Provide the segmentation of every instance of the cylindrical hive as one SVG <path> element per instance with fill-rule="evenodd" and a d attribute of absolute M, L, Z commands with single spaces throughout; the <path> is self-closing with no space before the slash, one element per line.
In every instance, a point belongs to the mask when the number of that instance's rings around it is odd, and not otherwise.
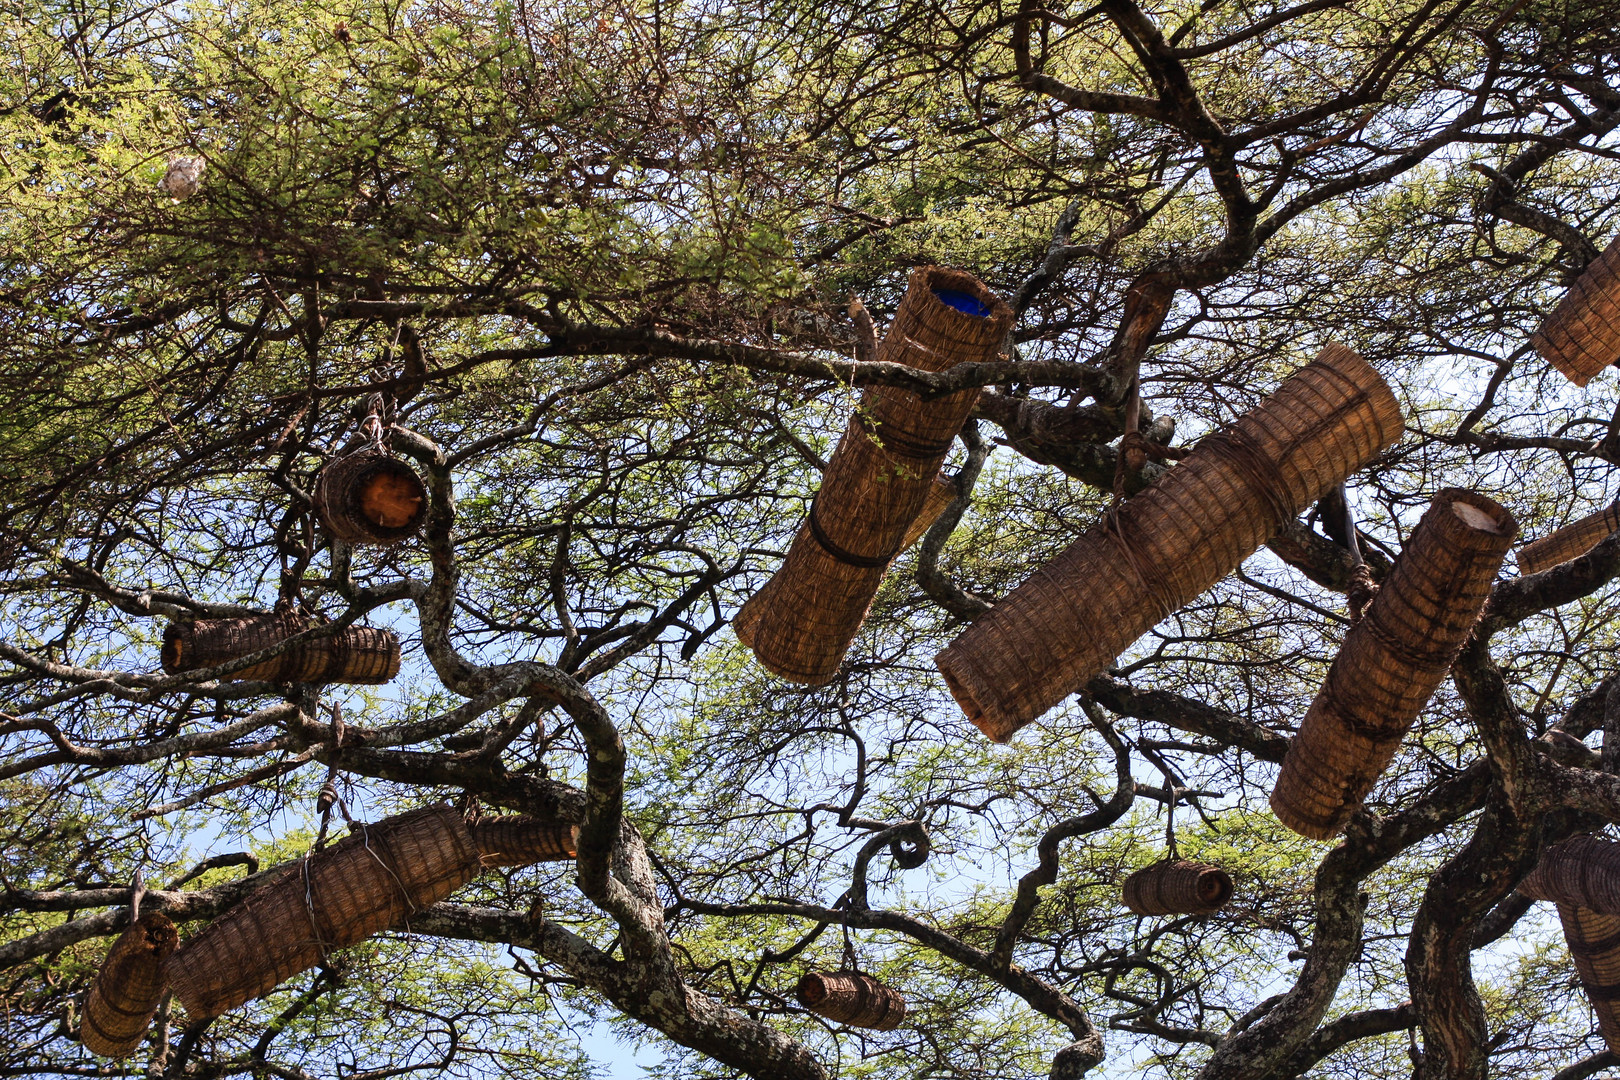
<path fill-rule="evenodd" d="M 389 630 L 351 625 L 331 637 L 310 640 L 262 662 L 225 676 L 226 680 L 287 682 L 384 684 L 399 672 L 401 656 L 397 637 Z M 165 631 L 161 657 L 163 671 L 172 674 L 207 668 L 257 652 L 318 625 L 313 619 L 289 611 L 267 615 L 170 623 Z"/>
<path fill-rule="evenodd" d="M 1557 907 L 1568 947 L 1584 990 L 1597 1016 L 1600 1032 L 1611 1052 L 1620 1053 L 1620 1017 L 1617 1013 L 1617 1004 L 1620 1000 L 1620 916 L 1599 913 L 1573 904 L 1559 903 Z"/>
<path fill-rule="evenodd" d="M 147 911 L 117 939 L 104 961 L 85 999 L 81 1028 L 82 1042 L 93 1054 L 121 1059 L 133 1053 L 142 1042 L 167 986 L 165 967 L 179 940 L 172 922 L 158 910 Z"/>
<path fill-rule="evenodd" d="M 1585 271 L 1532 338 L 1532 343 L 1542 357 L 1578 386 L 1583 386 L 1594 376 L 1620 358 L 1620 238 L 1617 238 Z"/>
<path fill-rule="evenodd" d="M 404 925 L 413 914 L 442 899 L 479 873 L 479 852 L 460 813 L 438 805 L 394 817 L 355 832 L 329 848 L 304 858 L 214 921 L 173 955 L 168 972 L 177 997 L 193 1019 L 216 1016 L 267 992 L 285 980 L 320 963 L 328 951 L 350 945 L 379 932 Z"/>
<path fill-rule="evenodd" d="M 922 509 L 905 532 L 900 547 L 901 551 L 909 549 L 934 523 L 957 496 L 958 492 L 954 483 L 939 475 L 934 480 L 928 489 Z"/>
<path fill-rule="evenodd" d="M 1148 866 L 1129 875 L 1122 886 L 1122 901 L 1129 910 L 1140 915 L 1178 914 L 1207 915 L 1216 912 L 1229 901 L 1233 893 L 1233 883 L 1227 872 L 1206 863 L 1178 860 Z"/>
<path fill-rule="evenodd" d="M 510 816 L 480 821 L 470 829 L 484 867 L 529 865 L 537 862 L 570 860 L 576 856 L 575 827 L 561 823 L 535 820 L 526 816 Z"/>
<path fill-rule="evenodd" d="M 1483 495 L 1447 488 L 1434 498 L 1363 618 L 1350 629 L 1285 758 L 1270 803 L 1279 820 L 1300 835 L 1327 840 L 1339 832 L 1393 758 L 1403 737 L 1444 678 L 1475 622 L 1516 533 L 1516 523 L 1507 510 Z"/>
<path fill-rule="evenodd" d="M 1620 501 L 1605 509 L 1585 517 L 1519 549 L 1516 556 L 1521 575 L 1535 574 L 1584 554 L 1620 527 Z"/>
<path fill-rule="evenodd" d="M 1573 837 L 1553 845 L 1543 852 L 1537 866 L 1518 886 L 1519 892 L 1534 899 L 1574 905 L 1605 915 L 1620 916 L 1620 845 L 1598 836 L 1585 835 Z"/>
<path fill-rule="evenodd" d="M 1289 520 L 1398 439 L 1403 428 L 1399 407 L 1383 380 L 1364 360 L 1343 346 L 1331 345 L 1254 410 L 1217 435 L 1207 438 L 1181 463 L 1074 542 L 955 639 L 935 659 L 951 691 L 969 718 L 991 739 L 1003 742 L 1107 667 L 1132 642 L 1228 574 Z"/>
<path fill-rule="evenodd" d="M 392 545 L 415 534 L 425 519 L 428 507 L 426 488 L 415 470 L 405 463 L 378 450 L 365 450 L 336 459 L 324 467 L 317 478 L 312 497 L 322 522 L 333 536 L 353 544 Z"/>
<path fill-rule="evenodd" d="M 809 972 L 797 983 L 796 994 L 800 1004 L 810 1011 L 833 1021 L 853 1026 L 881 1030 L 892 1030 L 902 1022 L 906 1014 L 905 999 L 872 976 L 852 971 L 839 971 L 831 973 Z"/>
<path fill-rule="evenodd" d="M 767 669 L 788 680 L 817 685 L 831 679 L 860 625 L 891 559 L 903 549 L 910 528 L 924 510 L 943 460 L 978 394 L 977 387 L 925 401 L 914 393 L 890 386 L 867 390 L 823 475 L 821 488 L 784 561 L 770 581 L 736 613 L 733 629 Z M 961 362 L 994 360 L 1013 318 L 1012 310 L 970 274 L 928 266 L 913 271 L 908 290 L 879 349 L 878 360 L 938 372 Z"/>

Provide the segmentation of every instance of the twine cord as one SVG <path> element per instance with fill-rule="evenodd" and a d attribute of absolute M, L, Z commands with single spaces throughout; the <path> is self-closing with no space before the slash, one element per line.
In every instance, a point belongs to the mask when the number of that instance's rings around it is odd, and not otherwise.
<path fill-rule="evenodd" d="M 861 569 L 884 569 L 899 554 L 899 550 L 882 557 L 863 556 L 844 548 L 829 537 L 818 520 L 819 492 L 812 501 L 807 518 L 807 522 L 812 537 L 819 546 L 836 561 Z"/>

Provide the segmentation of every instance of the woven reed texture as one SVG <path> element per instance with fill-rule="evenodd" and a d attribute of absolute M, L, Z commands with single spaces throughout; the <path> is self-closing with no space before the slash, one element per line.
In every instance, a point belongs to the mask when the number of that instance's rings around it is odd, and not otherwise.
<path fill-rule="evenodd" d="M 893 1030 L 904 1020 L 907 1008 L 904 998 L 872 976 L 852 971 L 839 971 L 831 973 L 809 972 L 802 977 L 796 988 L 797 999 L 808 1010 L 833 1021 L 853 1026 L 881 1030 Z"/>
<path fill-rule="evenodd" d="M 387 684 L 400 671 L 401 655 L 397 637 L 389 630 L 351 625 L 332 637 L 310 640 L 272 658 L 224 677 L 230 681 L 253 681 L 368 684 Z M 206 668 L 254 653 L 316 626 L 315 620 L 289 611 L 259 616 L 170 623 L 165 631 L 161 659 L 164 672 L 173 674 Z"/>
<path fill-rule="evenodd" d="M 936 477 L 927 492 L 923 508 L 907 529 L 900 545 L 902 551 L 910 548 L 933 524 L 955 499 L 958 493 L 955 485 L 941 475 Z"/>
<path fill-rule="evenodd" d="M 320 963 L 330 950 L 350 945 L 381 931 L 406 926 L 411 915 L 451 894 L 480 871 L 479 852 L 460 813 L 440 805 L 385 819 L 301 860 L 213 922 L 176 952 L 168 967 L 176 995 L 192 1019 L 216 1016 L 267 992 L 285 980 Z"/>
<path fill-rule="evenodd" d="M 902 550 L 909 530 L 924 509 L 944 458 L 979 393 L 976 388 L 925 401 L 910 391 L 883 386 L 866 391 L 823 475 L 821 488 L 782 565 L 768 583 L 741 608 L 733 622 L 735 632 L 770 672 L 799 683 L 820 684 L 830 681 L 861 624 L 891 559 Z M 960 363 L 995 359 L 1013 318 L 1012 310 L 970 274 L 934 267 L 914 269 L 907 292 L 878 351 L 878 360 L 937 372 Z M 969 315 L 948 304 L 940 293 L 975 299 L 989 314 Z"/>
<path fill-rule="evenodd" d="M 1534 899 L 1574 905 L 1607 915 L 1620 916 L 1620 844 L 1595 836 L 1586 835 L 1573 837 L 1551 846 L 1543 852 L 1537 866 L 1518 886 L 1519 892 Z"/>
<path fill-rule="evenodd" d="M 1129 910 L 1140 915 L 1188 914 L 1207 915 L 1216 912 L 1231 899 L 1234 888 L 1232 880 L 1226 872 L 1209 864 L 1184 860 L 1177 860 L 1148 866 L 1129 875 L 1122 886 L 1122 901 Z"/>
<path fill-rule="evenodd" d="M 325 527 L 335 537 L 353 544 L 393 545 L 417 533 L 428 511 L 427 490 L 415 470 L 401 461 L 375 449 L 348 455 L 330 462 L 318 475 L 312 495 L 315 507 Z"/>
<path fill-rule="evenodd" d="M 1521 575 L 1538 573 L 1551 567 L 1581 556 L 1620 527 L 1620 501 L 1605 509 L 1585 517 L 1519 549 L 1515 554 Z"/>
<path fill-rule="evenodd" d="M 1620 358 L 1620 238 L 1616 238 L 1586 270 L 1556 308 L 1532 337 L 1532 343 L 1542 357 L 1578 386 L 1583 386 L 1593 377 Z"/>
<path fill-rule="evenodd" d="M 575 858 L 577 850 L 573 826 L 521 816 L 485 819 L 470 828 L 483 865 L 487 867 L 522 866 L 540 862 L 569 860 Z"/>
<path fill-rule="evenodd" d="M 1617 1013 L 1617 1003 L 1620 999 L 1620 916 L 1599 913 L 1573 904 L 1559 903 L 1557 907 L 1568 947 L 1585 993 L 1597 1016 L 1600 1031 L 1610 1051 L 1620 1053 L 1620 1017 Z"/>
<path fill-rule="evenodd" d="M 1394 757 L 1404 737 L 1445 676 L 1475 622 L 1518 529 L 1509 511 L 1484 496 L 1458 489 L 1446 489 L 1436 495 L 1362 619 L 1351 628 L 1288 750 L 1270 801 L 1277 818 L 1295 832 L 1314 839 L 1329 840 L 1339 832 Z"/>
<path fill-rule="evenodd" d="M 102 964 L 85 1000 L 80 1033 L 84 1045 L 96 1055 L 121 1059 L 134 1053 L 142 1042 L 167 986 L 165 967 L 179 940 L 171 920 L 155 909 L 144 914 L 117 939 Z"/>
<path fill-rule="evenodd" d="M 1254 410 L 1217 435 L 1204 439 L 1186 459 L 1083 535 L 956 638 L 934 660 L 966 715 L 991 739 L 1003 742 L 1107 667 L 1132 642 L 1228 574 L 1289 520 L 1398 439 L 1403 427 L 1399 407 L 1385 383 L 1367 363 L 1346 347 L 1331 345 Z"/>

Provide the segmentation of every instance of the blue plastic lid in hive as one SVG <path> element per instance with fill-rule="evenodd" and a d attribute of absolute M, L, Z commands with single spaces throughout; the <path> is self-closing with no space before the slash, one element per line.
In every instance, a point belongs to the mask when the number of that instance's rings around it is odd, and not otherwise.
<path fill-rule="evenodd" d="M 933 289 L 933 293 L 941 302 L 954 309 L 974 317 L 983 318 L 990 315 L 992 309 L 977 297 L 967 292 L 949 289 Z"/>

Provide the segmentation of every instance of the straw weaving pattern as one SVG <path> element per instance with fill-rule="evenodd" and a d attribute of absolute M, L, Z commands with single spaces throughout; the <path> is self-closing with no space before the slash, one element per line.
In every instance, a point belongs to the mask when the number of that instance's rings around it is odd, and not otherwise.
<path fill-rule="evenodd" d="M 1350 629 L 1288 752 L 1270 801 L 1279 820 L 1301 835 L 1326 841 L 1338 833 L 1394 757 L 1402 739 L 1445 676 L 1481 610 L 1518 528 L 1510 513 L 1494 501 L 1472 492 L 1447 488 L 1435 497 L 1361 621 Z"/>
<path fill-rule="evenodd" d="M 142 1042 L 167 986 L 165 967 L 179 940 L 172 922 L 158 910 L 146 912 L 117 939 L 100 968 L 85 1000 L 80 1035 L 85 1046 L 95 1054 L 113 1058 L 127 1058 Z"/>
<path fill-rule="evenodd" d="M 207 926 L 175 954 L 168 968 L 176 995 L 193 1019 L 218 1015 L 267 992 L 285 980 L 320 963 L 330 950 L 350 945 L 384 930 L 406 926 L 411 915 L 442 899 L 473 878 L 480 869 L 478 850 L 460 814 L 440 805 L 391 818 L 355 832 L 333 846 L 290 865 L 282 874 Z"/>
<path fill-rule="evenodd" d="M 1620 916 L 1599 913 L 1573 904 L 1559 903 L 1557 907 L 1568 947 L 1585 993 L 1597 1017 L 1600 1031 L 1610 1051 L 1620 1053 L 1620 1018 L 1617 1014 L 1617 1002 L 1620 998 Z"/>
<path fill-rule="evenodd" d="M 417 473 L 409 465 L 382 452 L 369 449 L 331 461 L 318 475 L 312 496 L 317 513 L 332 536 L 353 544 L 391 545 L 416 534 L 425 519 L 428 507 L 426 488 Z"/>
<path fill-rule="evenodd" d="M 577 852 L 573 826 L 521 816 L 511 816 L 480 821 L 470 829 L 484 867 L 521 866 L 541 862 L 573 859 Z"/>
<path fill-rule="evenodd" d="M 1519 549 L 1515 554 L 1521 575 L 1534 574 L 1581 556 L 1620 527 L 1620 503 L 1615 503 L 1603 510 L 1585 517 Z"/>
<path fill-rule="evenodd" d="M 922 509 L 906 531 L 900 545 L 902 551 L 910 548 L 932 525 L 955 499 L 958 493 L 956 486 L 941 475 L 936 477 L 928 490 Z"/>
<path fill-rule="evenodd" d="M 1583 386 L 1594 376 L 1620 358 L 1620 238 L 1616 238 L 1586 270 L 1532 338 L 1532 343 L 1542 357 L 1578 386 Z"/>
<path fill-rule="evenodd" d="M 801 978 L 796 989 L 797 998 L 805 1008 L 825 1018 L 852 1026 L 880 1030 L 893 1030 L 903 1021 L 907 1010 L 906 1002 L 899 994 L 871 976 L 851 971 L 840 971 L 832 973 L 808 973 Z"/>
<path fill-rule="evenodd" d="M 976 388 L 925 401 L 912 392 L 882 386 L 866 391 L 823 475 L 820 490 L 783 563 L 768 583 L 739 610 L 733 629 L 767 669 L 796 683 L 821 684 L 831 679 L 866 614 L 890 560 L 904 548 L 909 530 L 924 510 L 942 462 L 979 393 Z M 878 360 L 938 372 L 959 363 L 995 359 L 1013 318 L 1012 310 L 971 275 L 934 267 L 915 269 L 907 292 L 878 351 Z M 973 316 L 949 304 L 942 295 L 975 301 L 989 314 Z"/>
<path fill-rule="evenodd" d="M 1620 916 L 1620 844 L 1594 835 L 1573 837 L 1552 846 L 1543 852 L 1537 866 L 1518 886 L 1519 892 L 1534 899 L 1574 905 L 1607 915 Z"/>
<path fill-rule="evenodd" d="M 1127 908 L 1138 915 L 1155 915 L 1176 914 L 1207 915 L 1216 912 L 1230 900 L 1234 890 L 1232 879 L 1225 871 L 1206 863 L 1177 860 L 1146 867 L 1129 875 L 1122 886 L 1122 901 Z"/>
<path fill-rule="evenodd" d="M 1228 574 L 1294 516 L 1398 439 L 1403 428 L 1399 407 L 1383 380 L 1363 359 L 1342 346 L 1331 345 L 1254 410 L 1198 448 L 1151 487 L 1129 500 L 1012 592 L 939 653 L 935 661 L 962 710 L 991 740 L 1004 741 L 1106 668 L 1132 642 Z"/>
<path fill-rule="evenodd" d="M 397 637 L 389 630 L 351 625 L 331 637 L 307 641 L 269 659 L 225 676 L 226 681 L 253 681 L 368 684 L 385 684 L 399 672 L 401 656 Z M 161 658 L 164 671 L 171 674 L 207 668 L 260 651 L 317 625 L 313 619 L 289 611 L 259 616 L 170 623 L 165 632 Z"/>

